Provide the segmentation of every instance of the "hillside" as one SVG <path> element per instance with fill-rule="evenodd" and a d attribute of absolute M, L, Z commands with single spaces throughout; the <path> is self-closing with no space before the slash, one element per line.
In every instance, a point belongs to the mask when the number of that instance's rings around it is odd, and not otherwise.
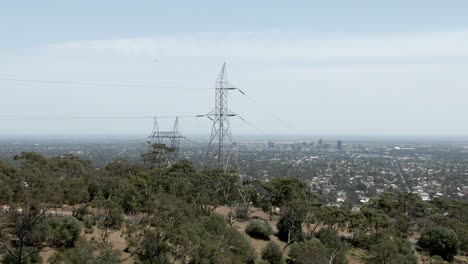
<path fill-rule="evenodd" d="M 14 164 L 0 163 L 0 201 L 3 206 L 0 215 L 0 241 L 3 263 L 243 263 L 398 263 L 443 263 L 443 259 L 451 262 L 466 263 L 468 236 L 468 202 L 438 198 L 428 202 L 410 193 L 386 193 L 372 198 L 369 203 L 359 208 L 335 207 L 321 204 L 303 181 L 293 177 L 277 177 L 268 182 L 241 178 L 236 173 L 217 170 L 198 171 L 190 162 L 181 161 L 170 167 L 149 169 L 124 161 L 114 161 L 102 169 L 96 169 L 92 163 L 70 155 L 50 158 L 36 153 L 22 153 L 15 157 Z"/>

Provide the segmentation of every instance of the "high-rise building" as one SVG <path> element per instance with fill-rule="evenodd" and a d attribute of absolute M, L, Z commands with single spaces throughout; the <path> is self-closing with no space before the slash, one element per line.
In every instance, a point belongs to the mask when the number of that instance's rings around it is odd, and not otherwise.
<path fill-rule="evenodd" d="M 338 140 L 337 143 L 337 150 L 341 151 L 343 148 L 343 144 L 342 140 Z"/>

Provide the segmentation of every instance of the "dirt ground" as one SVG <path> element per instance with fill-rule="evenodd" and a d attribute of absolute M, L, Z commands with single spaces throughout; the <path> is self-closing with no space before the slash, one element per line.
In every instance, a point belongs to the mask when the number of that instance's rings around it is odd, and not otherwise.
<path fill-rule="evenodd" d="M 130 253 L 123 252 L 127 246 L 127 242 L 123 234 L 125 230 L 124 229 L 109 233 L 109 241 L 112 245 L 113 249 L 121 252 L 121 259 L 126 261 L 122 263 L 129 264 L 134 264 L 134 259 L 130 257 Z M 274 234 L 270 236 L 270 240 L 278 244 L 283 250 L 287 244 L 278 239 L 275 235 L 277 231 L 276 227 L 277 221 L 271 219 L 270 215 L 257 208 L 252 208 L 252 212 L 249 217 L 251 219 L 261 219 L 267 221 L 272 228 Z M 351 249 L 348 255 L 349 264 L 364 264 L 363 257 L 367 253 L 362 250 L 358 249 Z M 269 241 L 256 239 L 247 236 L 252 246 L 255 250 L 258 256 L 260 256 L 262 249 L 266 246 Z M 45 248 L 40 252 L 45 264 L 57 252 L 50 248 Z M 82 232 L 81 236 L 89 240 L 99 240 L 100 238 L 99 230 L 94 226 L 92 234 L 86 234 Z M 244 234 L 249 221 L 237 221 L 232 226 L 240 232 Z M 222 206 L 217 208 L 215 212 L 225 217 L 231 210 L 231 208 L 226 206 Z M 57 215 L 71 216 L 71 212 L 66 209 L 57 210 Z M 458 259 L 459 263 L 468 263 L 463 256 L 462 259 Z M 286 258 L 289 251 L 289 247 L 287 247 L 283 253 Z M 417 239 L 420 234 L 414 234 L 410 239 Z M 421 256 L 418 255 L 419 262 L 421 263 Z M 316 229 L 319 230 L 320 226 Z"/>

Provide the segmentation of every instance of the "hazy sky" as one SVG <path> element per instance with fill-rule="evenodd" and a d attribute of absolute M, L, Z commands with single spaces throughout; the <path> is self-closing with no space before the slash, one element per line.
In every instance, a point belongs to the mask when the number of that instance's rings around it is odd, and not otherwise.
<path fill-rule="evenodd" d="M 468 134 L 468 1 L 395 0 L 387 1 L 190 1 L 2 1 L 0 11 L 0 134 L 145 134 L 150 132 L 153 121 L 149 119 L 121 120 L 48 120 L 34 121 L 4 120 L 3 116 L 152 116 L 193 115 L 207 113 L 214 107 L 214 81 L 223 62 L 227 62 L 230 82 L 241 88 L 249 97 L 233 91 L 230 98 L 231 109 L 266 133 L 336 134 Z M 182 119 L 180 125 L 184 133 L 199 133 L 209 135 L 211 128 L 210 119 Z M 7 79 L 141 85 L 150 87 L 110 87 L 11 81 Z M 238 119 L 232 121 L 233 134 L 258 133 L 254 129 Z M 169 130 L 171 120 L 161 121 L 161 127 Z"/>

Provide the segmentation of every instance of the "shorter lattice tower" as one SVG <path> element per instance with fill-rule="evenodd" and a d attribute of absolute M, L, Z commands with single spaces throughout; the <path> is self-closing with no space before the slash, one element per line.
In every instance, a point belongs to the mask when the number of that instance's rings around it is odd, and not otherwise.
<path fill-rule="evenodd" d="M 179 127 L 179 120 L 178 116 L 175 120 L 172 131 L 160 131 L 157 120 L 157 117 L 154 118 L 153 131 L 149 137 L 148 146 L 148 152 L 142 155 L 144 164 L 149 168 L 160 167 L 166 167 L 171 165 L 175 163 L 178 159 L 181 138 L 186 138 L 180 134 Z"/>

